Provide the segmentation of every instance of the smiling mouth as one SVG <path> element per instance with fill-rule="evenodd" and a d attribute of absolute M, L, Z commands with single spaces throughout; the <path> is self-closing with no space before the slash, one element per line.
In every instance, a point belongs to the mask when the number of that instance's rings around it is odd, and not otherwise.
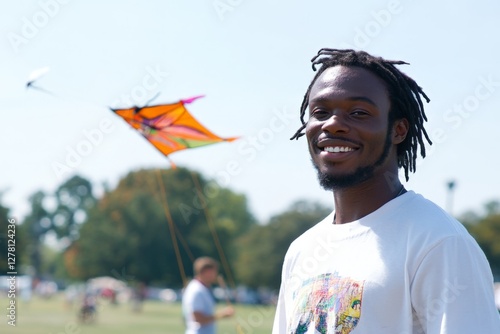
<path fill-rule="evenodd" d="M 322 148 L 323 151 L 331 153 L 344 153 L 351 152 L 355 150 L 351 147 L 343 146 L 327 146 Z"/>

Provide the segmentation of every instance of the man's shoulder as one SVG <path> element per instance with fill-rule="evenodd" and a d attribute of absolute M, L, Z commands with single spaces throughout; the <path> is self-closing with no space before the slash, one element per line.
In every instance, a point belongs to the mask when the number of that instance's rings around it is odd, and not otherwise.
<path fill-rule="evenodd" d="M 421 244 L 422 248 L 425 245 L 435 245 L 446 239 L 453 238 L 458 238 L 468 243 L 472 241 L 472 237 L 462 223 L 435 203 L 421 195 L 412 192 L 408 197 L 401 205 L 397 211 L 398 217 L 394 217 L 398 235 L 406 234 L 408 239 Z"/>
<path fill-rule="evenodd" d="M 192 279 L 187 285 L 184 291 L 184 293 L 185 295 L 197 293 L 204 290 L 205 289 L 202 283 L 195 279 Z"/>

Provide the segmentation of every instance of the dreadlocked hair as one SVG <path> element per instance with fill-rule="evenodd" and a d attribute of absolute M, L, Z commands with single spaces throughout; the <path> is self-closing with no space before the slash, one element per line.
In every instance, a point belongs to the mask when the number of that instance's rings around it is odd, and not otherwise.
<path fill-rule="evenodd" d="M 394 65 L 409 64 L 403 61 L 386 60 L 380 57 L 375 57 L 363 51 L 322 48 L 311 60 L 313 70 L 316 71 L 316 66 L 321 65 L 306 92 L 300 110 L 300 118 L 302 125 L 290 139 L 297 139 L 306 134 L 302 131 L 306 128 L 305 113 L 309 103 L 309 96 L 312 86 L 320 75 L 328 68 L 336 66 L 357 66 L 368 70 L 380 77 L 386 84 L 388 91 L 391 107 L 389 114 L 389 122 L 404 118 L 408 119 L 409 125 L 408 133 L 404 141 L 398 144 L 397 150 L 398 168 L 404 167 L 406 182 L 409 178 L 409 171 L 415 172 L 419 145 L 422 158 L 426 156 L 424 137 L 427 142 L 433 145 L 424 127 L 424 121 L 427 121 L 421 97 L 425 98 L 426 102 L 431 101 L 414 80 L 396 68 Z"/>

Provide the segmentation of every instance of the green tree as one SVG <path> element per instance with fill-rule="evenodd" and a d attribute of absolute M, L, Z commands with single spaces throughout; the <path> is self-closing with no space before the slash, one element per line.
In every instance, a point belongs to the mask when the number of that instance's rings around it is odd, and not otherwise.
<path fill-rule="evenodd" d="M 92 192 L 92 186 L 91 182 L 81 176 L 75 175 L 59 186 L 54 195 L 57 203 L 56 208 L 52 214 L 52 223 L 51 228 L 56 234 L 58 238 L 66 238 L 70 241 L 75 240 L 78 236 L 78 232 L 81 225 L 86 219 L 89 211 L 94 207 L 96 200 Z"/>
<path fill-rule="evenodd" d="M 41 249 L 44 236 L 51 229 L 51 213 L 45 208 L 46 194 L 42 191 L 38 191 L 29 197 L 29 201 L 31 206 L 31 212 L 24 218 L 23 222 L 19 228 L 19 232 L 25 237 L 26 247 L 26 258 L 29 265 L 33 268 L 35 277 L 41 277 L 42 257 Z"/>
<path fill-rule="evenodd" d="M 467 214 L 465 217 L 460 219 L 464 224 L 471 234 L 476 240 L 484 252 L 496 277 L 500 277 L 500 203 L 497 201 L 493 201 L 485 204 L 485 214 L 481 215 L 476 214 L 476 215 Z"/>
<path fill-rule="evenodd" d="M 70 257 L 75 264 L 68 271 L 81 278 L 125 273 L 129 277 L 149 283 L 159 282 L 180 286 L 182 276 L 178 265 L 169 227 L 166 217 L 167 212 L 171 215 L 182 259 L 182 265 L 188 275 L 192 275 L 192 260 L 199 256 L 206 255 L 218 258 L 217 243 L 213 237 L 210 226 L 214 227 L 218 240 L 226 255 L 234 246 L 230 244 L 256 222 L 248 210 L 245 197 L 206 180 L 199 174 L 184 168 L 165 170 L 142 170 L 130 173 L 120 181 L 116 188 L 104 194 L 94 209 L 90 211 L 87 221 L 82 226 L 79 239 L 68 250 L 66 263 L 70 265 Z"/>
<path fill-rule="evenodd" d="M 321 205 L 305 201 L 300 201 L 295 203 L 286 211 L 272 218 L 268 224 L 263 226 L 256 226 L 238 241 L 239 247 L 239 255 L 236 268 L 240 282 L 250 287 L 266 286 L 275 289 L 279 287 L 281 280 L 281 270 L 285 254 L 292 241 L 320 221 L 329 214 L 331 210 Z"/>

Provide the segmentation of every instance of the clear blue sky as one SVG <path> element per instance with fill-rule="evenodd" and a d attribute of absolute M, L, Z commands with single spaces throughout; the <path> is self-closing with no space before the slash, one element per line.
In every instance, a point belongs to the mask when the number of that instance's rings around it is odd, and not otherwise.
<path fill-rule="evenodd" d="M 195 1 L 134 1 L 24 0 L 20 1 L 2 1 L 0 15 L 0 104 L 3 126 L 0 135 L 0 149 L 3 157 L 0 189 L 6 190 L 2 200 L 19 219 L 28 212 L 27 197 L 39 188 L 51 193 L 65 178 L 77 173 L 93 181 L 97 186 L 103 182 L 113 185 L 129 171 L 140 168 L 169 167 L 168 161 L 141 137 L 107 108 L 143 104 L 157 93 L 162 93 L 155 102 L 170 102 L 200 94 L 207 96 L 189 106 L 190 111 L 205 125 L 221 136 L 242 136 L 241 140 L 176 153 L 171 156 L 176 164 L 195 169 L 248 196 L 252 210 L 261 221 L 285 209 L 295 200 L 305 198 L 331 205 L 332 196 L 318 186 L 304 141 L 288 141 L 299 125 L 298 114 L 303 95 L 313 75 L 309 59 L 322 47 L 363 49 L 373 54 L 412 63 L 401 68 L 419 83 L 431 99 L 426 109 L 429 120 L 427 128 L 436 143 L 405 186 L 423 194 L 441 206 L 446 207 L 446 181 L 457 180 L 453 212 L 458 215 L 468 210 L 479 210 L 489 200 L 500 199 L 499 154 L 500 124 L 499 3 L 493 0 L 459 1 L 278 1 L 213 0 Z M 47 66 L 51 69 L 38 83 L 60 97 L 56 98 L 23 87 L 31 71 Z M 69 151 L 85 151 L 65 175 L 54 172 L 54 163 L 67 164 Z M 86 143 L 88 134 L 94 134 L 94 143 L 89 147 Z"/>

